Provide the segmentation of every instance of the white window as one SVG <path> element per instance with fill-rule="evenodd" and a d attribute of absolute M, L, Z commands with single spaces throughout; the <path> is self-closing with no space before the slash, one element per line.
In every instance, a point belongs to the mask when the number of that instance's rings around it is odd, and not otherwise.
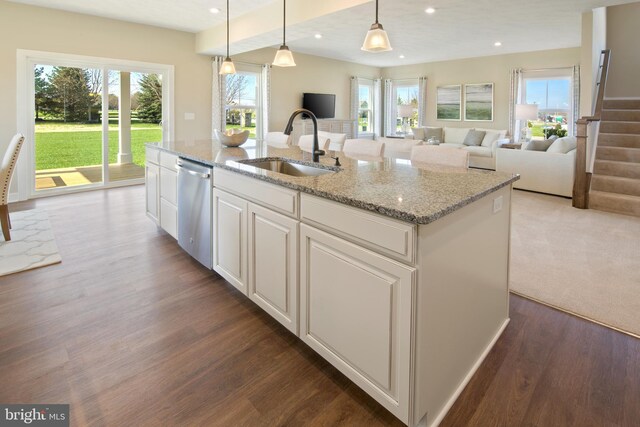
<path fill-rule="evenodd" d="M 375 117 L 374 110 L 376 107 L 374 97 L 374 81 L 369 79 L 361 79 L 358 79 L 358 127 L 359 134 L 368 134 L 374 132 L 374 123 Z"/>
<path fill-rule="evenodd" d="M 394 82 L 394 100 L 396 104 L 396 133 L 405 131 L 408 132 L 410 128 L 418 125 L 418 119 L 419 87 L 417 79 L 407 80 Z"/>
<path fill-rule="evenodd" d="M 250 134 L 249 138 L 255 139 L 257 135 L 262 135 L 261 81 L 261 68 L 258 66 L 254 67 L 237 64 L 237 73 L 226 75 L 226 98 L 225 102 L 226 118 L 226 129 L 238 128 L 244 130 L 249 130 Z"/>
<path fill-rule="evenodd" d="M 571 69 L 555 69 L 557 70 L 524 71 L 522 85 L 522 103 L 538 105 L 538 119 L 531 122 L 532 138 L 537 139 L 542 139 L 553 134 L 559 134 L 559 136 L 572 135 L 574 118 L 572 71 Z"/>
<path fill-rule="evenodd" d="M 402 132 L 410 132 L 410 128 L 418 126 L 419 122 L 418 116 L 420 109 L 420 101 L 419 90 L 420 86 L 419 79 L 390 80 L 385 81 L 385 133 L 388 135 L 402 134 Z"/>

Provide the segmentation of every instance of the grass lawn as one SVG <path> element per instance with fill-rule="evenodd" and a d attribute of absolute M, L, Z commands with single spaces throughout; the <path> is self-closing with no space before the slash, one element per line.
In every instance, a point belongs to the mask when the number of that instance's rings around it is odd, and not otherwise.
<path fill-rule="evenodd" d="M 35 133 L 46 132 L 66 132 L 89 131 L 94 131 L 99 132 L 102 128 L 102 124 L 98 123 L 82 123 L 60 122 L 35 122 Z M 161 129 L 161 125 L 150 123 L 134 122 L 130 125 L 132 129 Z M 118 130 L 118 119 L 109 119 L 109 130 Z"/>
<path fill-rule="evenodd" d="M 102 140 L 101 125 L 89 125 L 79 124 L 69 127 L 67 131 L 61 130 L 60 123 L 54 123 L 50 129 L 46 126 L 39 128 L 40 124 L 36 125 L 35 145 L 36 149 L 36 170 L 76 167 L 83 166 L 98 165 L 102 163 Z M 134 163 L 141 166 L 145 164 L 145 151 L 144 144 L 148 142 L 159 142 L 162 137 L 162 132 L 159 126 L 151 124 L 143 124 L 147 127 L 132 125 L 131 136 L 132 140 L 131 145 Z M 117 163 L 118 141 L 118 130 L 109 130 L 109 163 Z M 94 127 L 86 130 L 88 126 Z"/>

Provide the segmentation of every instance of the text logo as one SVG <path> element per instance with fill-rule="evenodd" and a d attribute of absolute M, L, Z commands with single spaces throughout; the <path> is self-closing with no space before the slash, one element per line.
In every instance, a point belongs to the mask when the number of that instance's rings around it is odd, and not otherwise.
<path fill-rule="evenodd" d="M 0 404 L 0 427 L 32 426 L 43 427 L 69 427 L 69 404 Z"/>

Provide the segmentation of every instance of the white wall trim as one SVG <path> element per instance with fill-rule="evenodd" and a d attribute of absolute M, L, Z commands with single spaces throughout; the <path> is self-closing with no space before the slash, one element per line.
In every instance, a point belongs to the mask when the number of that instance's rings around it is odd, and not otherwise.
<path fill-rule="evenodd" d="M 175 102 L 174 87 L 174 65 L 70 54 L 52 52 L 16 49 L 16 69 L 17 77 L 16 86 L 17 130 L 25 135 L 26 139 L 23 148 L 23 154 L 19 157 L 16 168 L 17 188 L 17 193 L 13 193 L 14 200 L 26 200 L 35 196 L 35 144 L 34 109 L 35 95 L 33 67 L 38 64 L 44 64 L 71 67 L 112 69 L 120 71 L 151 73 L 161 74 L 163 79 L 163 144 L 175 139 L 175 127 L 174 106 Z"/>

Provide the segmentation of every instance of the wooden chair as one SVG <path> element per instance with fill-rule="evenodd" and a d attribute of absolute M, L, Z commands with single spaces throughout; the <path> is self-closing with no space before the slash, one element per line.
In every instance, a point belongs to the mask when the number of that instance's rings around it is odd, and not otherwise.
<path fill-rule="evenodd" d="M 410 158 L 412 163 L 427 165 L 431 165 L 446 166 L 466 169 L 469 165 L 469 152 L 463 149 L 453 147 L 449 147 L 441 145 L 416 145 L 412 149 Z"/>
<path fill-rule="evenodd" d="M 8 197 L 12 174 L 22 145 L 24 141 L 24 136 L 21 134 L 16 134 L 12 139 L 4 155 L 0 168 L 0 186 L 1 190 L 0 197 L 0 223 L 5 241 L 10 241 L 10 231 L 11 226 L 8 207 Z"/>
<path fill-rule="evenodd" d="M 376 157 L 382 157 L 384 154 L 384 142 L 365 139 L 347 139 L 344 144 L 342 150 L 345 154 L 350 155 L 356 155 Z"/>

